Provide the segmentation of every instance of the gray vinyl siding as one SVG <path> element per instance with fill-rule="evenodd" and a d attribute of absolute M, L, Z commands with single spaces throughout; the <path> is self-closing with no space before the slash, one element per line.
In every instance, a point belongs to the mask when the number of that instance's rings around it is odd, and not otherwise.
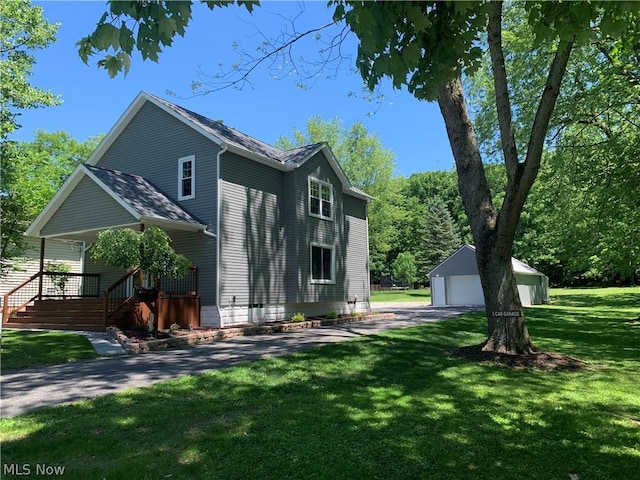
<path fill-rule="evenodd" d="M 221 163 L 222 190 L 221 215 L 221 307 L 228 306 L 279 304 L 286 302 L 285 247 L 285 227 L 284 176 L 282 172 L 236 155 L 225 153 Z"/>
<path fill-rule="evenodd" d="M 209 226 L 209 231 L 215 232 L 216 224 L 217 202 L 216 164 L 219 147 L 213 142 L 152 103 L 146 102 L 104 154 L 96 166 L 142 176 L 196 217 Z M 195 199 L 178 201 L 178 158 L 195 155 Z"/>
<path fill-rule="evenodd" d="M 353 301 L 356 295 L 359 301 L 365 301 L 369 299 L 369 285 L 370 281 L 369 274 L 368 237 L 367 207 L 365 201 L 345 195 L 344 197 L 345 227 L 344 240 L 346 244 L 346 264 L 347 274 L 345 288 L 347 294 L 348 300 Z"/>
<path fill-rule="evenodd" d="M 83 177 L 54 215 L 41 230 L 41 236 L 49 236 L 59 234 L 105 228 L 117 225 L 125 225 L 136 223 L 135 218 L 93 181 L 87 177 Z"/>
<path fill-rule="evenodd" d="M 169 234 L 172 240 L 172 246 L 177 252 L 186 256 L 194 265 L 198 267 L 198 291 L 200 298 L 201 306 L 215 305 L 216 301 L 216 239 L 199 232 L 195 233 L 193 232 L 171 231 Z"/>
<path fill-rule="evenodd" d="M 96 274 L 100 274 L 100 296 L 103 296 L 105 290 L 116 282 L 126 274 L 127 270 L 107 265 L 102 259 L 96 260 L 91 257 L 91 249 L 85 255 L 85 273 Z"/>
<path fill-rule="evenodd" d="M 477 275 L 479 274 L 477 265 L 476 254 L 473 249 L 466 247 L 462 247 L 430 272 L 430 276 L 439 276 L 444 277 L 460 275 Z"/>
<path fill-rule="evenodd" d="M 345 287 L 347 271 L 346 258 L 346 245 L 344 235 L 345 221 L 343 207 L 343 198 L 341 182 L 322 154 L 319 153 L 296 169 L 297 203 L 297 215 L 296 232 L 298 240 L 298 302 L 321 302 L 344 301 L 346 297 Z M 316 284 L 311 282 L 311 247 L 312 243 L 330 246 L 334 248 L 335 272 L 335 284 Z M 308 181 L 310 176 L 321 181 L 331 184 L 333 188 L 333 220 L 322 219 L 309 215 Z"/>
<path fill-rule="evenodd" d="M 298 273 L 299 265 L 299 249 L 297 232 L 298 218 L 298 205 L 300 201 L 305 201 L 303 197 L 298 194 L 297 181 L 297 173 L 296 170 L 284 173 L 285 205 L 285 242 L 286 246 L 285 257 L 285 267 L 286 303 L 299 303 L 299 277 Z"/>

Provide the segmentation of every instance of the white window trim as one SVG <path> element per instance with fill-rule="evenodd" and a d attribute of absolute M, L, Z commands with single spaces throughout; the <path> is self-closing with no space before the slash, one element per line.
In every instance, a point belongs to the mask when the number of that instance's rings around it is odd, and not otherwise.
<path fill-rule="evenodd" d="M 178 158 L 178 200 L 187 200 L 195 198 L 195 178 L 196 174 L 195 169 L 195 155 L 189 155 L 189 156 Z M 182 195 L 182 183 L 183 179 L 182 175 L 183 169 L 183 164 L 190 161 L 191 163 L 191 194 L 186 196 Z"/>
<path fill-rule="evenodd" d="M 308 215 L 314 217 L 326 220 L 334 221 L 334 212 L 335 208 L 334 201 L 334 192 L 333 185 L 327 181 L 323 181 L 317 178 L 310 176 L 308 179 Z M 330 193 L 330 216 L 325 216 L 321 214 L 312 213 L 311 208 L 312 203 L 311 200 L 311 182 L 315 182 L 320 185 L 324 185 L 329 187 Z M 320 212 L 322 212 L 322 198 L 320 197 Z M 322 193 L 320 189 L 320 195 L 322 195 Z"/>
<path fill-rule="evenodd" d="M 309 251 L 310 257 L 310 278 L 312 284 L 336 284 L 336 271 L 335 267 L 336 263 L 336 250 L 335 246 L 311 242 Z M 313 279 L 313 247 L 316 247 L 331 250 L 331 279 Z"/>

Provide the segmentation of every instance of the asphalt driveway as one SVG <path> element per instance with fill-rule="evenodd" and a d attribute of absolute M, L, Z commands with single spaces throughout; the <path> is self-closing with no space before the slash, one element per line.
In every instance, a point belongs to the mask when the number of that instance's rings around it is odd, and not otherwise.
<path fill-rule="evenodd" d="M 343 341 L 392 329 L 403 328 L 452 318 L 472 310 L 468 308 L 440 308 L 428 306 L 402 304 L 388 305 L 374 305 L 375 311 L 396 313 L 394 318 L 373 320 L 356 323 L 299 330 L 289 333 L 240 337 L 179 349 L 133 355 L 125 355 L 66 364 L 20 370 L 2 374 L 0 381 L 0 417 L 11 417 L 43 407 L 82 400 L 117 392 L 130 388 L 146 386 L 163 381 L 223 368 L 250 361 L 278 356 L 319 346 Z"/>

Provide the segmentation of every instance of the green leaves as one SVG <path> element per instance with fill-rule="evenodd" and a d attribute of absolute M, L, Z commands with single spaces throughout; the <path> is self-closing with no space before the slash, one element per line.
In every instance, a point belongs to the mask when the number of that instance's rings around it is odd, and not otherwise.
<path fill-rule="evenodd" d="M 20 256 L 23 245 L 23 234 L 29 224 L 44 208 L 78 164 L 86 160 L 99 142 L 99 138 L 93 138 L 80 143 L 64 132 L 55 132 L 51 133 L 36 131 L 35 138 L 32 142 L 1 142 L 0 164 L 1 170 L 0 177 L 2 181 L 0 195 L 2 199 L 1 236 L 1 259 L 4 267 L 7 260 Z"/>
<path fill-rule="evenodd" d="M 150 226 L 140 233 L 128 228 L 104 231 L 99 233 L 97 240 L 92 248 L 92 258 L 104 260 L 109 265 L 128 270 L 138 267 L 144 272 L 150 275 L 154 278 L 158 278 L 164 275 L 170 278 L 178 278 L 184 274 L 191 265 L 190 261 L 182 255 L 175 252 L 170 244 L 171 240 L 165 232 L 158 227 Z"/>
<path fill-rule="evenodd" d="M 435 100 L 439 85 L 477 67 L 481 52 L 475 47 L 486 24 L 486 7 L 483 2 L 467 2 L 461 7 L 458 2 L 344 2 L 350 9 L 344 16 L 346 23 L 360 40 L 357 64 L 367 86 L 372 89 L 385 77 L 389 77 L 396 89 L 405 84 L 411 93 L 419 99 Z"/>
<path fill-rule="evenodd" d="M 19 110 L 27 108 L 36 108 L 59 104 L 60 100 L 58 96 L 52 93 L 33 86 L 29 82 L 35 62 L 33 51 L 45 48 L 51 43 L 55 41 L 58 24 L 49 24 L 45 18 L 41 7 L 34 6 L 27 0 L 0 1 L 0 23 L 2 32 L 0 39 L 0 140 L 4 141 L 8 135 L 20 127 L 17 121 Z"/>
<path fill-rule="evenodd" d="M 416 262 L 415 258 L 410 252 L 403 252 L 398 255 L 393 264 L 393 273 L 396 278 L 404 280 L 408 285 L 412 285 L 417 279 L 418 281 Z"/>
<path fill-rule="evenodd" d="M 151 2 L 127 1 L 109 1 L 109 11 L 104 13 L 93 32 L 78 42 L 78 53 L 83 62 L 88 63 L 89 58 L 102 52 L 108 52 L 96 62 L 98 66 L 105 69 L 112 78 L 121 73 L 127 74 L 131 65 L 131 57 L 134 50 L 138 50 L 143 60 L 148 59 L 157 62 L 162 49 L 171 45 L 176 35 L 183 36 L 192 17 L 192 0 Z M 206 1 L 205 3 L 210 9 L 231 5 L 235 2 L 223 1 Z M 240 1 L 236 3 L 251 12 L 258 1 Z"/>

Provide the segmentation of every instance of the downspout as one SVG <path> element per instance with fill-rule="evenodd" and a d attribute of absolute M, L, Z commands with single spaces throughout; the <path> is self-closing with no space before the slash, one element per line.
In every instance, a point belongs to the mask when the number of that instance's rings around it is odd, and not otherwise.
<path fill-rule="evenodd" d="M 370 262 L 370 256 L 369 233 L 369 220 L 368 215 L 369 205 L 369 201 L 366 201 L 365 207 L 366 223 L 366 238 L 367 260 L 367 293 L 366 297 L 368 301 L 368 312 L 371 312 L 371 290 L 370 292 L 371 285 Z"/>
<path fill-rule="evenodd" d="M 228 146 L 224 143 L 221 143 L 220 147 L 221 147 L 217 155 L 216 169 L 217 187 L 217 196 L 216 231 L 216 307 L 218 310 L 220 328 L 223 328 L 223 320 L 220 308 L 221 294 L 221 260 L 220 256 L 221 250 L 221 210 L 222 212 L 221 205 L 222 196 L 221 187 L 221 156 L 228 150 Z"/>

